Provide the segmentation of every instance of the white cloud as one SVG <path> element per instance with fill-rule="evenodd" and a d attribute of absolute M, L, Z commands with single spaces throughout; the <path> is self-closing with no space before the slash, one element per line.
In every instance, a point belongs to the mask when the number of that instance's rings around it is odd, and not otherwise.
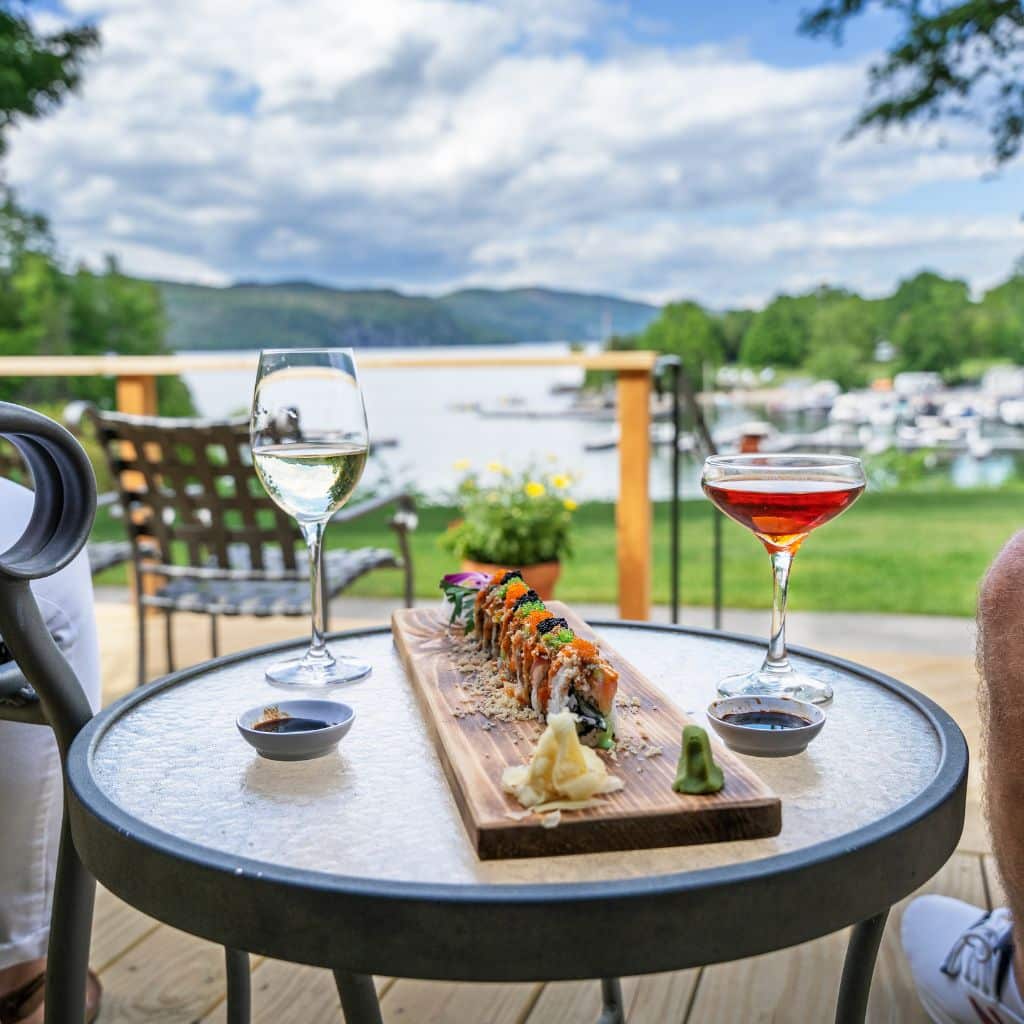
<path fill-rule="evenodd" d="M 544 283 L 662 298 L 685 292 L 716 304 L 765 294 L 816 274 L 875 290 L 926 262 L 983 278 L 997 259 L 1004 270 L 1022 242 L 1014 210 L 982 222 L 966 217 L 893 217 L 880 209 L 915 187 L 976 181 L 984 167 L 985 139 L 961 126 L 938 149 L 935 129 L 880 144 L 866 138 L 840 145 L 864 86 L 864 64 L 839 62 L 801 69 L 774 68 L 731 47 L 595 46 L 612 18 L 597 0 L 510 0 L 471 4 L 452 0 L 375 0 L 370 4 L 339 4 L 332 0 L 182 0 L 173 4 L 109 0 L 98 10 L 105 44 L 86 77 L 84 92 L 52 118 L 23 127 L 13 141 L 9 172 L 29 203 L 47 210 L 68 253 L 93 260 L 110 249 L 137 273 L 215 280 L 304 276 L 339 283 L 380 283 L 430 291 L 462 283 Z M 97 11 L 94 0 L 73 0 L 79 15 Z"/>

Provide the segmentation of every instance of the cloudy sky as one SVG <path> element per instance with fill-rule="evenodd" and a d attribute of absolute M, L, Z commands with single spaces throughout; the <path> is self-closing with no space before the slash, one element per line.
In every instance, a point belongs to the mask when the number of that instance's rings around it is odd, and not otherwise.
<path fill-rule="evenodd" d="M 1024 168 L 1019 160 L 990 181 L 987 137 L 982 129 L 964 123 L 912 134 L 841 141 L 864 95 L 866 66 L 894 28 L 881 13 L 863 17 L 842 48 L 796 36 L 800 0 L 67 0 L 35 7 L 41 26 L 87 18 L 100 24 L 104 45 L 89 67 L 82 93 L 55 115 L 16 132 L 5 172 L 27 203 L 48 213 L 67 259 L 93 262 L 113 251 L 131 273 L 208 283 L 305 278 L 340 286 L 388 286 L 431 294 L 468 284 L 548 286 L 611 292 L 658 301 L 686 296 L 717 306 L 760 302 L 775 293 L 834 281 L 877 295 L 922 266 L 966 277 L 977 290 L 1001 279 L 1024 249 Z"/>

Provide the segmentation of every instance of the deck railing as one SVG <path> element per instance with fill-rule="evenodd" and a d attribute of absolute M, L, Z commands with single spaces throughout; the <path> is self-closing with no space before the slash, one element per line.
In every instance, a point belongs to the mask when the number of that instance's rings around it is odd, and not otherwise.
<path fill-rule="evenodd" d="M 650 408 L 657 353 L 645 351 L 588 354 L 496 356 L 467 353 L 454 356 L 359 354 L 360 369 L 419 368 L 426 371 L 488 368 L 575 367 L 616 373 L 619 434 L 619 485 L 616 513 L 618 588 L 618 607 L 621 618 L 642 620 L 649 617 L 651 598 L 651 549 L 652 515 L 650 495 Z M 9 377 L 65 377 L 102 376 L 115 378 L 118 411 L 141 415 L 157 414 L 156 377 L 188 372 L 249 370 L 256 374 L 255 355 L 221 354 L 207 356 L 116 356 L 0 357 L 0 374 Z"/>

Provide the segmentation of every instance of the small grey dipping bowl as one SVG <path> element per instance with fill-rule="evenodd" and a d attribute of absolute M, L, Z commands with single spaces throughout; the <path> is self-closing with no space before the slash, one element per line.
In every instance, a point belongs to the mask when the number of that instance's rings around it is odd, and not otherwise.
<path fill-rule="evenodd" d="M 801 753 L 822 729 L 826 719 L 825 713 L 816 705 L 788 697 L 744 696 L 714 700 L 706 710 L 710 725 L 731 749 L 744 754 L 769 757 L 779 757 Z M 799 727 L 769 730 L 734 724 L 723 720 L 727 714 L 773 711 L 788 713 L 805 720 L 807 724 Z"/>
<path fill-rule="evenodd" d="M 263 757 L 274 760 L 293 761 L 317 758 L 328 754 L 348 732 L 354 722 L 355 712 L 348 704 L 328 700 L 289 700 L 256 707 L 242 713 L 235 722 L 241 735 Z M 268 706 L 274 706 L 287 716 L 308 718 L 328 722 L 324 728 L 302 732 L 286 733 L 265 732 L 251 728 L 255 723 L 263 719 Z"/>

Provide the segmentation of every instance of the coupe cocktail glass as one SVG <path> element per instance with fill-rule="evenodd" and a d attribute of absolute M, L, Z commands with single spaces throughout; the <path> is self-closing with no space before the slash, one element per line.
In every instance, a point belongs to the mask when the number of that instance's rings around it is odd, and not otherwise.
<path fill-rule="evenodd" d="M 793 557 L 810 532 L 839 515 L 859 497 L 866 485 L 861 460 L 846 456 L 790 454 L 713 455 L 706 460 L 702 478 L 703 491 L 722 512 L 754 533 L 770 554 L 774 583 L 772 625 L 767 655 L 761 668 L 752 672 L 724 678 L 718 686 L 722 696 L 770 695 L 787 696 L 817 703 L 828 701 L 834 696 L 830 684 L 794 670 L 788 658 L 785 641 L 785 621 L 789 576 Z"/>

